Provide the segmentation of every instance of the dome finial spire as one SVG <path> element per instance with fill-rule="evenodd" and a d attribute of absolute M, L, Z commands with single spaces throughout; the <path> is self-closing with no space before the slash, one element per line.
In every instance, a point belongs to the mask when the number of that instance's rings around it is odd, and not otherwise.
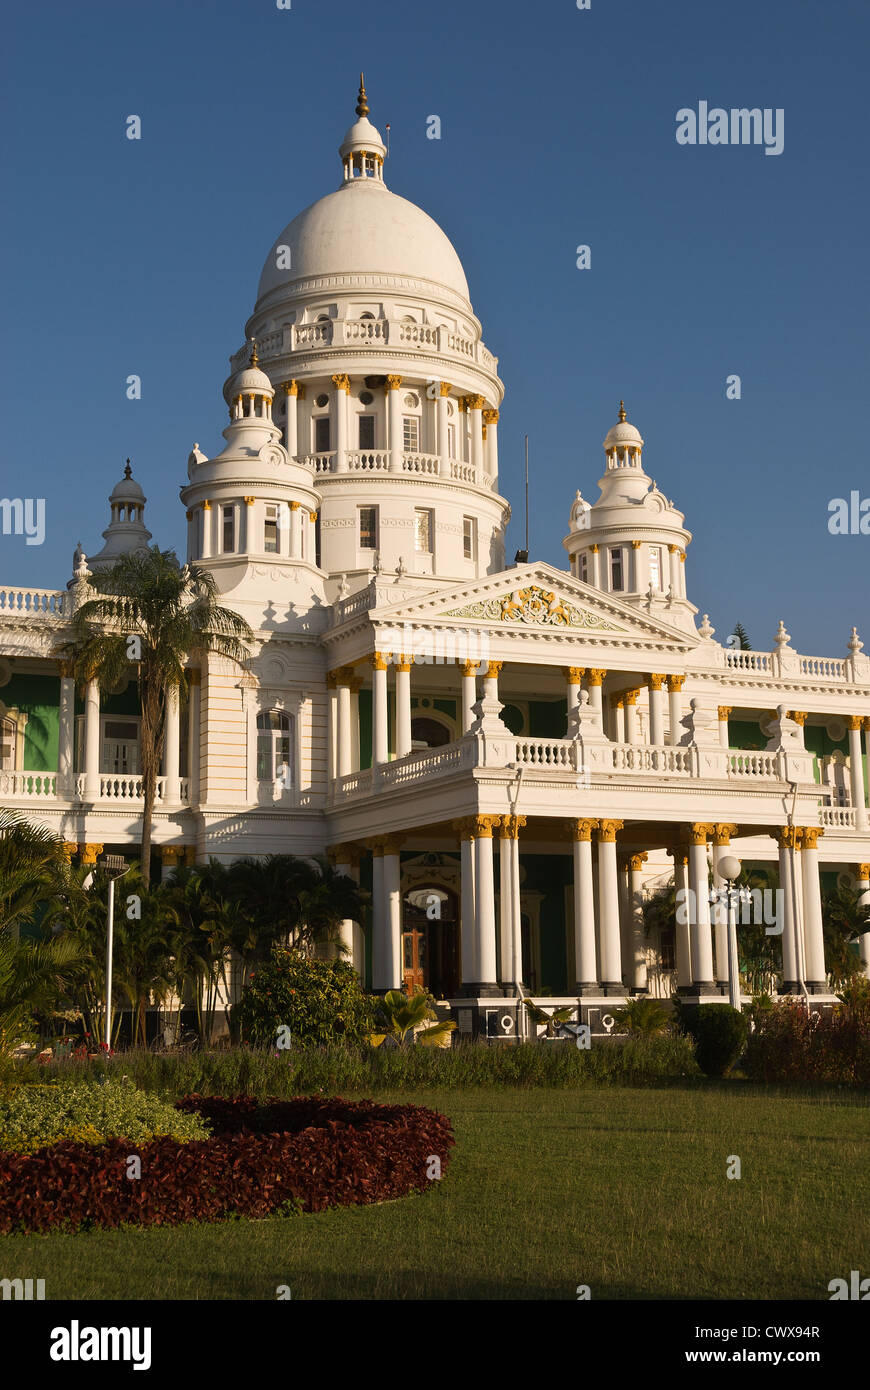
<path fill-rule="evenodd" d="M 357 105 L 355 109 L 355 113 L 360 119 L 369 115 L 369 109 L 364 82 L 364 75 L 361 71 L 360 76 L 360 82 Z"/>
<path fill-rule="evenodd" d="M 619 411 L 618 418 L 620 422 L 624 422 L 627 418 L 623 400 L 620 400 L 620 406 Z"/>
<path fill-rule="evenodd" d="M 126 460 L 126 464 L 125 468 L 124 473 L 125 478 L 128 479 L 132 477 L 132 471 L 131 466 L 130 459 L 129 456 Z"/>
<path fill-rule="evenodd" d="M 259 361 L 257 350 L 256 340 L 252 337 L 251 342 L 251 352 L 249 360 L 249 365 L 252 367 L 258 367 Z"/>

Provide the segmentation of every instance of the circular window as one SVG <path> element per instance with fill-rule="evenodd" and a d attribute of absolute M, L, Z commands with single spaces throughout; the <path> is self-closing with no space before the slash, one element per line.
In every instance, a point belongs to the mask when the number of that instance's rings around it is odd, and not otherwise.
<path fill-rule="evenodd" d="M 329 398 L 327 394 L 319 394 L 315 400 L 315 405 L 319 408 L 323 408 L 327 406 L 329 402 Z"/>
<path fill-rule="evenodd" d="M 419 399 L 414 393 L 409 393 L 404 398 L 404 403 L 407 408 L 412 409 L 416 409 L 419 404 Z"/>
<path fill-rule="evenodd" d="M 374 400 L 372 393 L 368 391 L 364 391 L 360 393 L 359 399 L 362 405 L 370 405 Z"/>

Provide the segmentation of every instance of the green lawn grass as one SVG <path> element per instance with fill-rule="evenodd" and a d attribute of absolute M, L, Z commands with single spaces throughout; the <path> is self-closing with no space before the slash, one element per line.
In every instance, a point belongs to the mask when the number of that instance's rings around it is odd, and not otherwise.
<path fill-rule="evenodd" d="M 0 1277 L 45 1278 L 47 1298 L 274 1299 L 278 1285 L 289 1285 L 293 1299 L 570 1299 L 586 1283 L 593 1299 L 676 1298 L 827 1299 L 829 1280 L 869 1266 L 864 1181 L 870 1155 L 866 1100 L 852 1092 L 791 1093 L 735 1082 L 692 1082 L 664 1087 L 506 1090 L 493 1088 L 379 1095 L 378 1100 L 414 1101 L 444 1111 L 453 1121 L 457 1142 L 446 1176 L 425 1194 L 378 1206 L 338 1209 L 315 1215 L 170 1228 L 0 1238 Z M 742 1178 L 726 1178 L 727 1156 L 740 1156 Z"/>

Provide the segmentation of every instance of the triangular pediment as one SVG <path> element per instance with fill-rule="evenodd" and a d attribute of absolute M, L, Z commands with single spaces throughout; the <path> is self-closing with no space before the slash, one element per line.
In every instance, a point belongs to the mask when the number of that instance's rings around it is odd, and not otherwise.
<path fill-rule="evenodd" d="M 373 622 L 450 625 L 476 623 L 491 630 L 526 629 L 541 634 L 589 636 L 621 642 L 635 640 L 664 643 L 685 651 L 697 645 L 697 638 L 628 603 L 620 601 L 541 561 L 517 566 L 509 570 L 448 589 L 443 589 L 368 611 Z"/>

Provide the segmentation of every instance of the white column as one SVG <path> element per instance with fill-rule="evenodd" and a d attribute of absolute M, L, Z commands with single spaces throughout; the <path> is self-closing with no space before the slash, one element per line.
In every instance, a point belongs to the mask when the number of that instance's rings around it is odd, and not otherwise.
<path fill-rule="evenodd" d="M 484 403 L 483 397 L 479 395 L 469 395 L 467 399 L 467 404 L 471 438 L 471 462 L 479 477 L 483 472 L 482 410 Z"/>
<path fill-rule="evenodd" d="M 594 588 L 601 588 L 601 564 L 600 547 L 594 544 L 591 548 L 591 582 Z"/>
<path fill-rule="evenodd" d="M 333 386 L 332 409 L 334 436 L 334 447 L 336 451 L 335 472 L 347 472 L 347 458 L 348 412 L 347 405 L 350 386 L 349 377 L 345 374 L 335 374 L 331 377 Z"/>
<path fill-rule="evenodd" d="M 445 477 L 449 476 L 449 435 L 448 400 L 451 387 L 450 383 L 442 381 L 439 385 L 439 395 L 436 402 L 437 420 L 437 452 L 439 456 L 439 467 L 440 475 Z"/>
<path fill-rule="evenodd" d="M 606 993 L 621 993 L 623 989 L 622 978 L 617 859 L 615 838 L 617 829 L 621 828 L 622 821 L 601 821 L 597 830 L 601 982 Z"/>
<path fill-rule="evenodd" d="M 857 829 L 866 829 L 868 824 L 863 769 L 861 739 L 862 717 L 852 715 L 849 719 L 849 752 L 851 799 L 855 812 L 855 825 Z"/>
<path fill-rule="evenodd" d="M 384 863 L 382 842 L 375 842 L 373 846 L 372 873 L 372 986 L 375 991 L 385 991 L 391 988 L 387 943 L 387 917 L 384 890 Z"/>
<path fill-rule="evenodd" d="M 339 778 L 346 775 L 352 771 L 351 697 L 349 669 L 343 667 L 337 674 L 337 700 L 338 722 L 337 753 L 337 769 Z"/>
<path fill-rule="evenodd" d="M 631 587 L 630 591 L 636 593 L 640 592 L 642 579 L 641 568 L 641 543 L 634 540 L 631 544 L 631 576 L 630 581 Z"/>
<path fill-rule="evenodd" d="M 338 773 L 338 692 L 334 673 L 328 673 L 327 680 L 328 716 L 327 721 L 327 774 L 329 781 L 334 780 Z"/>
<path fill-rule="evenodd" d="M 718 708 L 718 722 L 720 745 L 723 749 L 729 749 L 730 745 L 729 736 L 729 718 L 732 711 L 732 707 L 721 705 Z"/>
<path fill-rule="evenodd" d="M 500 412 L 496 409 L 485 409 L 482 413 L 482 418 L 487 430 L 484 452 L 485 458 L 485 468 L 488 475 L 494 479 L 498 477 L 497 428 Z"/>
<path fill-rule="evenodd" d="M 402 385 L 402 377 L 398 375 L 388 375 L 386 389 L 390 459 L 390 472 L 402 472 L 403 436 L 400 389 Z"/>
<path fill-rule="evenodd" d="M 98 800 L 100 793 L 100 695 L 97 681 L 89 681 L 85 691 L 85 718 L 84 723 L 85 755 L 84 764 L 85 768 L 84 799 L 88 801 Z"/>
<path fill-rule="evenodd" d="M 490 661 L 487 666 L 483 674 L 483 688 L 484 698 L 494 700 L 499 700 L 498 679 L 501 672 L 503 663 L 499 662 Z"/>
<path fill-rule="evenodd" d="M 662 685 L 664 678 L 661 674 L 650 674 L 648 678 L 649 715 L 650 719 L 649 742 L 655 746 L 664 746 L 664 731 L 662 701 Z"/>
<path fill-rule="evenodd" d="M 508 985 L 516 981 L 514 954 L 515 931 L 514 914 L 515 905 L 512 888 L 512 835 L 511 818 L 506 816 L 502 818 L 499 834 L 499 920 L 500 968 L 498 978 L 501 984 Z"/>
<path fill-rule="evenodd" d="M 693 977 L 691 950 L 691 933 L 689 903 L 689 890 L 688 855 L 685 850 L 676 849 L 671 852 L 674 858 L 674 875 L 676 895 L 676 918 L 675 941 L 676 971 L 678 988 L 688 989 L 691 985 Z"/>
<path fill-rule="evenodd" d="M 591 833 L 597 823 L 587 820 L 578 820 L 573 827 L 573 908 L 576 976 L 575 988 L 579 994 L 596 992 L 598 979 L 596 963 L 595 918 Z"/>
<path fill-rule="evenodd" d="M 385 969 L 390 988 L 400 988 L 403 982 L 401 948 L 401 896 L 400 857 L 398 843 L 391 836 L 385 844 L 383 862 L 385 912 L 386 924 L 386 960 Z"/>
<path fill-rule="evenodd" d="M 463 734 L 468 733 L 474 720 L 473 705 L 477 702 L 476 685 L 476 674 L 478 665 L 477 661 L 460 661 L 461 683 L 462 728 Z"/>
<path fill-rule="evenodd" d="M 790 827 L 785 827 L 780 830 L 778 837 L 780 887 L 783 894 L 783 929 L 782 933 L 783 987 L 785 991 L 794 991 L 798 978 L 798 966 L 796 946 L 796 921 L 794 909 L 793 853 L 796 840 L 795 830 Z"/>
<path fill-rule="evenodd" d="M 493 848 L 493 826 L 499 818 L 488 816 L 477 816 L 475 851 L 475 930 L 479 977 L 475 984 L 495 985 L 497 976 Z"/>
<path fill-rule="evenodd" d="M 395 747 L 396 757 L 402 757 L 411 752 L 412 737 L 411 732 L 411 703 L 410 662 L 401 659 L 396 666 L 396 738 Z"/>
<path fill-rule="evenodd" d="M 71 664 L 61 661 L 60 670 L 59 716 L 57 787 L 58 796 L 65 799 L 73 796 L 75 783 L 74 770 L 75 686 Z"/>
<path fill-rule="evenodd" d="M 820 993 L 824 988 L 827 974 L 825 963 L 822 906 L 817 843 L 821 831 L 817 828 L 804 828 L 801 837 L 801 865 L 803 896 L 803 918 L 806 985 L 815 986 Z"/>
<path fill-rule="evenodd" d="M 570 667 L 565 669 L 565 674 L 567 685 L 567 710 L 569 715 L 578 706 L 582 680 L 585 672 L 585 668 Z"/>
<path fill-rule="evenodd" d="M 862 863 L 857 866 L 857 874 L 858 886 L 862 891 L 862 895 L 859 901 L 861 905 L 870 905 L 870 863 Z M 870 930 L 859 935 L 859 949 L 865 977 L 870 979 Z"/>
<path fill-rule="evenodd" d="M 669 583 L 674 597 L 680 596 L 681 585 L 680 584 L 680 578 L 679 547 L 672 545 L 668 545 L 669 571 Z"/>
<path fill-rule="evenodd" d="M 730 977 L 728 950 L 728 909 L 725 895 L 727 887 L 726 881 L 719 872 L 718 865 L 720 859 L 728 855 L 731 835 L 737 833 L 737 825 L 716 824 L 713 829 L 713 886 L 717 893 L 716 909 L 713 918 L 716 978 L 717 982 L 723 984 L 727 983 Z"/>
<path fill-rule="evenodd" d="M 189 786 L 189 805 L 193 807 L 199 804 L 200 737 L 201 733 L 201 672 L 199 668 L 190 668 L 189 675 L 187 771 Z"/>
<path fill-rule="evenodd" d="M 282 388 L 285 394 L 286 408 L 286 416 L 284 442 L 291 462 L 298 453 L 298 417 L 297 412 L 298 386 L 295 380 L 283 383 Z"/>
<path fill-rule="evenodd" d="M 339 925 L 339 942 L 346 950 L 347 954 L 341 954 L 340 959 L 349 964 L 360 973 L 360 967 L 354 956 L 354 924 L 352 919 L 343 919 Z M 351 859 L 346 847 L 342 846 L 335 861 L 334 868 L 337 873 L 351 879 L 355 878 Z"/>
<path fill-rule="evenodd" d="M 614 741 L 618 743 L 626 743 L 625 712 L 624 696 L 620 695 L 618 699 L 614 699 L 611 704 L 611 724 Z"/>
<path fill-rule="evenodd" d="M 350 733 L 351 741 L 350 768 L 352 772 L 359 771 L 361 767 L 360 736 L 359 692 L 363 682 L 361 677 L 353 677 L 350 682 Z"/>
<path fill-rule="evenodd" d="M 479 978 L 476 945 L 475 920 L 475 886 L 474 841 L 472 831 L 474 822 L 470 819 L 459 823 L 461 864 L 461 980 L 463 987 L 472 984 Z"/>
<path fill-rule="evenodd" d="M 625 743 L 636 744 L 638 739 L 637 702 L 638 690 L 625 691 L 624 699 L 625 703 Z"/>
<path fill-rule="evenodd" d="M 170 687 L 166 693 L 164 751 L 164 805 L 177 806 L 180 800 L 180 786 L 179 782 L 180 770 L 179 760 L 180 750 L 180 713 L 178 693 L 176 687 Z"/>
<path fill-rule="evenodd" d="M 629 904 L 632 927 L 633 961 L 633 974 L 632 981 L 634 989 L 639 991 L 648 989 L 648 977 L 645 944 L 645 934 L 643 910 L 643 881 L 642 866 L 648 857 L 646 852 L 633 854 L 629 860 Z"/>
<path fill-rule="evenodd" d="M 289 541 L 289 556 L 292 560 L 301 558 L 301 511 L 299 502 L 294 500 L 289 502 L 290 514 Z"/>
<path fill-rule="evenodd" d="M 587 685 L 590 698 L 590 705 L 595 708 L 601 717 L 603 713 L 602 706 L 602 684 L 607 672 L 603 669 L 591 668 L 587 675 Z"/>
<path fill-rule="evenodd" d="M 711 827 L 701 824 L 691 826 L 692 841 L 689 848 L 689 867 L 693 909 L 691 920 L 693 986 L 712 990 L 715 984 L 714 973 L 712 935 L 710 915 L 710 889 L 707 859 L 707 837 Z"/>
<path fill-rule="evenodd" d="M 668 675 L 667 681 L 669 696 L 669 744 L 674 746 L 679 745 L 683 731 L 681 727 L 682 711 L 682 690 L 685 679 L 685 675 Z"/>
<path fill-rule="evenodd" d="M 388 706 L 387 663 L 386 658 L 379 653 L 375 653 L 371 659 L 373 670 L 372 727 L 372 764 L 381 764 L 388 761 Z"/>
<path fill-rule="evenodd" d="M 212 556 L 212 509 L 210 500 L 204 500 L 201 505 L 201 519 L 202 535 L 201 558 L 206 559 Z"/>

